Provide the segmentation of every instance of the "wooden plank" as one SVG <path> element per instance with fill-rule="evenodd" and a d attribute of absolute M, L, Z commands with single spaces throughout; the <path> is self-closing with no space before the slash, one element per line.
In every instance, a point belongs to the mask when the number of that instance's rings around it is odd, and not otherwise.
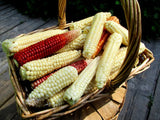
<path fill-rule="evenodd" d="M 129 119 L 139 119 L 144 120 L 147 118 L 149 109 L 148 105 L 150 101 L 149 97 L 153 95 L 156 83 L 157 75 L 159 75 L 160 68 L 159 65 L 160 59 L 158 51 L 160 51 L 160 42 L 156 41 L 154 42 L 149 44 L 149 43 L 146 44 L 148 48 L 150 48 L 153 52 L 156 59 L 155 60 L 151 65 L 150 69 L 149 69 L 142 73 L 138 75 L 134 78 L 128 81 L 128 88 L 125 103 L 121 112 L 118 119 L 128 120 Z"/>
<path fill-rule="evenodd" d="M 54 18 L 52 19 L 47 22 L 45 22 L 47 23 L 43 25 L 38 28 L 39 29 L 44 29 L 52 26 L 56 26 L 58 23 L 58 18 L 56 19 Z"/>
<path fill-rule="evenodd" d="M 109 99 L 104 98 L 102 99 L 97 101 L 92 103 L 92 104 L 97 110 L 104 120 L 110 119 L 116 115 L 116 114 L 119 110 L 120 104 L 118 104 Z"/>
<path fill-rule="evenodd" d="M 39 28 L 39 26 L 43 25 L 45 22 L 46 24 L 46 22 L 40 19 L 27 19 L 25 23 L 24 21 L 24 23 L 19 25 L 15 27 L 9 31 L 8 31 L 5 33 L 1 35 L 0 36 L 0 41 L 4 41 L 2 40 L 13 38 L 17 36 L 18 35 L 25 33 L 27 33 Z"/>
<path fill-rule="evenodd" d="M 0 16 L 1 16 L 9 12 L 14 9 L 16 8 L 14 8 L 9 5 L 6 6 L 8 7 L 6 7 L 0 11 Z"/>
<path fill-rule="evenodd" d="M 113 100 L 119 103 L 122 103 L 124 99 L 126 93 L 126 89 L 122 87 L 118 88 L 117 91 L 116 89 L 112 95 L 111 94 L 112 100 Z"/>
<path fill-rule="evenodd" d="M 159 76 L 157 84 L 156 89 L 153 100 L 151 98 L 150 105 L 152 105 L 150 112 L 149 119 L 150 120 L 159 120 L 160 118 L 160 88 L 159 90 L 160 86 L 160 76 Z"/>
<path fill-rule="evenodd" d="M 10 30 L 16 26 L 21 24 L 26 21 L 27 17 L 24 16 L 20 14 L 18 14 L 11 16 L 10 19 L 6 20 L 6 19 L 1 21 L 0 24 L 0 34 L 2 34 Z"/>
<path fill-rule="evenodd" d="M 9 7 L 11 6 L 8 4 L 3 4 L 1 5 L 0 3 L 0 11 L 1 11 Z"/>
<path fill-rule="evenodd" d="M 97 113 L 97 111 L 91 106 L 93 105 L 87 104 L 85 106 L 74 112 L 68 115 L 63 116 L 57 119 L 60 120 L 102 120 L 101 116 Z"/>
<path fill-rule="evenodd" d="M 13 118 L 17 113 L 16 108 L 15 97 L 14 96 L 6 102 L 0 109 L 0 119 L 3 120 L 9 120 Z"/>
<path fill-rule="evenodd" d="M 2 106 L 12 95 L 13 97 L 14 91 L 14 90 L 11 83 L 9 75 L 8 67 L 7 60 L 6 60 L 0 63 L 1 68 L 0 66 L 0 92 L 1 90 L 0 95 L 0 99 L 1 97 L 0 102 L 0 106 Z"/>
<path fill-rule="evenodd" d="M 160 88 L 159 90 L 160 86 L 160 66 L 159 62 L 160 64 L 160 51 L 159 53 L 160 49 L 160 41 L 158 40 L 156 40 L 155 43 L 156 43 L 154 47 L 155 47 L 155 50 L 153 51 L 155 56 L 155 62 L 157 63 L 156 66 L 159 67 L 159 69 L 157 71 L 158 73 L 155 79 L 156 81 L 156 83 L 154 92 L 153 96 L 150 97 L 154 99 L 150 99 L 150 103 L 149 104 L 151 107 L 149 114 L 150 112 L 149 116 L 148 114 L 149 120 L 156 120 L 160 119 L 160 110 L 159 112 L 160 108 Z"/>
<path fill-rule="evenodd" d="M 0 95 L 0 99 L 1 97 L 0 102 L 0 106 L 2 106 L 12 95 L 13 97 L 14 91 L 14 90 L 10 80 L 9 79 L 9 75 L 8 71 L 4 73 L 0 76 L 1 77 L 0 86 L 0 92 L 1 90 Z"/>
<path fill-rule="evenodd" d="M 18 13 L 16 9 L 13 9 L 13 10 L 5 14 L 0 17 L 0 21 L 5 20 L 3 19 L 7 19 L 13 15 L 18 14 Z"/>

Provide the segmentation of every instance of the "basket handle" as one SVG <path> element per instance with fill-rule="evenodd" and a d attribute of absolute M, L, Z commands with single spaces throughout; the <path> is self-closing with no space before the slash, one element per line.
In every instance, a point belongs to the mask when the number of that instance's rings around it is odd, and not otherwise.
<path fill-rule="evenodd" d="M 127 51 L 126 57 L 122 66 L 117 76 L 112 80 L 107 83 L 107 88 L 115 90 L 114 89 L 116 88 L 124 82 L 128 77 L 132 69 L 137 57 L 139 49 L 139 45 L 140 45 L 142 31 L 141 20 L 141 12 L 139 4 L 137 0 L 120 0 L 123 8 L 127 24 L 128 28 L 129 37 L 129 43 Z M 63 28 L 65 26 L 66 22 L 66 0 L 59 0 L 58 5 L 59 13 L 58 20 L 60 29 L 61 28 Z"/>

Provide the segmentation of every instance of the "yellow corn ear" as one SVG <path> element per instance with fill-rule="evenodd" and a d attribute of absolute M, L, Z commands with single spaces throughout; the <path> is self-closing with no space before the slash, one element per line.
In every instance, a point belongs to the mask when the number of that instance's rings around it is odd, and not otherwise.
<path fill-rule="evenodd" d="M 91 28 L 91 26 L 88 26 L 84 28 L 82 32 L 84 34 L 88 34 Z"/>
<path fill-rule="evenodd" d="M 93 92 L 97 90 L 98 90 L 98 89 L 96 85 L 95 77 L 94 77 L 89 84 L 85 90 L 84 94 L 88 94 Z"/>
<path fill-rule="evenodd" d="M 75 104 L 81 97 L 84 93 L 86 88 L 90 82 L 93 78 L 96 72 L 96 68 L 97 68 L 100 57 L 96 57 L 86 68 L 82 71 L 74 83 L 68 88 L 67 89 L 65 92 L 63 97 L 65 101 L 69 103 L 71 105 Z"/>
<path fill-rule="evenodd" d="M 122 44 L 126 45 L 127 46 L 129 41 L 128 40 L 128 30 L 119 24 L 113 21 L 106 21 L 104 26 L 107 31 L 111 33 L 117 32 L 117 33 L 121 34 L 122 38 Z"/>
<path fill-rule="evenodd" d="M 47 100 L 48 106 L 53 107 L 53 108 L 56 107 L 63 105 L 65 103 L 63 99 L 63 97 L 65 90 L 64 90 L 60 91 L 60 92 L 56 94 L 52 97 Z"/>
<path fill-rule="evenodd" d="M 6 53 L 9 54 L 13 52 L 14 53 L 19 51 L 29 46 L 41 41 L 57 34 L 60 34 L 65 32 L 68 30 L 62 30 L 59 29 L 55 30 L 49 30 L 41 32 L 39 32 L 32 34 L 21 36 L 11 39 L 8 39 L 3 42 L 3 47 Z"/>
<path fill-rule="evenodd" d="M 56 52 L 59 53 L 64 52 L 72 50 L 77 50 L 82 49 L 86 38 L 86 34 L 81 34 L 79 37 L 69 43 L 59 50 Z"/>
<path fill-rule="evenodd" d="M 88 59 L 92 58 L 92 56 L 95 52 L 97 48 L 97 46 L 101 37 L 103 31 L 105 20 L 106 22 L 106 18 L 105 13 L 101 12 L 99 13 L 97 13 L 94 17 L 91 27 L 91 28 L 88 34 L 87 35 L 86 40 L 84 44 L 83 51 L 83 56 Z"/>
<path fill-rule="evenodd" d="M 111 34 L 107 41 L 105 46 L 104 51 L 101 57 L 100 62 L 97 69 L 96 76 L 97 87 L 99 88 L 103 88 L 105 85 L 109 77 L 113 64 L 115 56 L 116 56 L 119 49 L 122 41 L 122 37 L 121 35 L 117 33 L 112 33 L 114 34 Z"/>
<path fill-rule="evenodd" d="M 55 70 L 67 65 L 76 60 L 81 56 L 81 51 L 73 50 L 74 51 L 70 51 L 57 54 L 50 57 L 37 60 L 36 60 L 29 62 L 25 63 L 24 65 L 20 67 L 20 73 L 22 80 L 27 80 L 32 81 L 42 77 L 43 76 L 52 72 Z"/>
<path fill-rule="evenodd" d="M 127 47 L 124 47 L 120 48 L 120 49 L 117 54 L 114 60 L 114 63 L 112 68 L 111 73 L 112 74 L 119 70 L 121 66 L 122 65 L 124 60 L 126 56 L 127 51 Z M 144 42 L 143 44 L 141 41 L 139 50 L 138 55 L 142 53 L 142 51 L 143 53 L 146 48 L 144 44 Z M 139 62 L 139 56 L 138 56 L 135 62 L 134 66 L 137 66 Z"/>
<path fill-rule="evenodd" d="M 52 97 L 54 95 L 59 92 L 64 88 L 71 84 L 72 83 L 76 80 L 78 76 L 78 72 L 75 67 L 70 66 L 66 66 L 68 67 L 65 67 L 59 70 L 47 78 L 48 79 L 34 89 L 29 95 L 26 101 L 27 105 L 31 106 L 35 106 L 41 102 L 47 99 Z"/>
<path fill-rule="evenodd" d="M 86 18 L 76 22 L 73 22 L 70 26 L 70 30 L 77 29 L 83 29 L 87 26 L 91 25 L 93 20 L 94 16 L 93 16 Z M 111 15 L 111 13 L 109 12 L 105 12 L 105 14 L 107 18 L 106 19 L 110 17 Z"/>

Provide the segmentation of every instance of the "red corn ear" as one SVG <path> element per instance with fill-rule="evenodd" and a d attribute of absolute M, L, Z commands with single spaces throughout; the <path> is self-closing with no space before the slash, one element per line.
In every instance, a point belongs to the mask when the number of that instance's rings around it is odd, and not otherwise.
<path fill-rule="evenodd" d="M 85 69 L 86 67 L 92 60 L 80 60 L 78 61 L 73 63 L 68 66 L 72 66 L 76 68 L 78 72 L 79 73 Z M 32 83 L 31 82 L 31 87 L 34 89 L 43 82 L 50 76 L 54 73 L 56 73 L 54 72 L 52 73 L 51 73 L 37 80 Z"/>
<path fill-rule="evenodd" d="M 76 38 L 81 34 L 81 30 L 79 29 L 75 30 L 69 31 L 68 32 L 61 34 L 56 35 L 44 40 L 39 42 L 24 49 L 23 49 L 20 51 L 14 54 L 14 58 L 17 63 L 21 66 L 27 62 L 34 60 L 43 58 L 51 55 L 63 47 L 65 47 L 63 46 Z"/>

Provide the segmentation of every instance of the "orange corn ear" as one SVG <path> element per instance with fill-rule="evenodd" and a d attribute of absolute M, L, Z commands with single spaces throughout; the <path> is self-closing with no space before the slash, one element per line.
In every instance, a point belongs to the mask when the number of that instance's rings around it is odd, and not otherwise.
<path fill-rule="evenodd" d="M 77 69 L 78 73 L 79 73 L 84 70 L 91 60 L 86 60 L 88 61 L 84 60 L 80 60 L 78 61 L 73 63 L 68 66 L 72 66 Z M 43 82 L 50 76 L 54 73 L 56 73 L 54 72 L 52 73 L 51 73 L 37 80 L 32 83 L 31 82 L 31 87 L 34 89 L 38 86 Z"/>
<path fill-rule="evenodd" d="M 56 35 L 44 40 L 39 42 L 24 49 L 23 49 L 20 51 L 14 54 L 14 58 L 16 62 L 17 63 L 21 66 L 27 62 L 34 60 L 43 58 L 51 55 L 63 47 L 64 47 L 64 45 L 73 40 L 79 36 L 81 32 L 81 30 L 77 29 L 79 30 L 73 30 L 62 34 Z"/>
<path fill-rule="evenodd" d="M 92 57 L 93 58 L 98 55 L 101 50 L 102 49 L 104 45 L 107 40 L 108 36 L 109 38 L 110 33 L 105 30 L 104 29 L 100 40 L 97 46 L 97 48 L 95 52 Z M 109 21 L 113 21 L 119 24 L 119 19 L 115 16 L 111 16 L 111 17 L 106 20 Z"/>
<path fill-rule="evenodd" d="M 100 40 L 97 46 L 96 52 L 93 54 L 92 58 L 93 58 L 99 54 L 99 53 L 103 47 L 105 43 L 106 42 L 108 37 L 109 37 L 110 33 L 105 30 L 104 29 Z"/>
<path fill-rule="evenodd" d="M 109 21 L 113 21 L 119 24 L 120 24 L 119 19 L 115 16 L 112 16 L 106 20 Z"/>

